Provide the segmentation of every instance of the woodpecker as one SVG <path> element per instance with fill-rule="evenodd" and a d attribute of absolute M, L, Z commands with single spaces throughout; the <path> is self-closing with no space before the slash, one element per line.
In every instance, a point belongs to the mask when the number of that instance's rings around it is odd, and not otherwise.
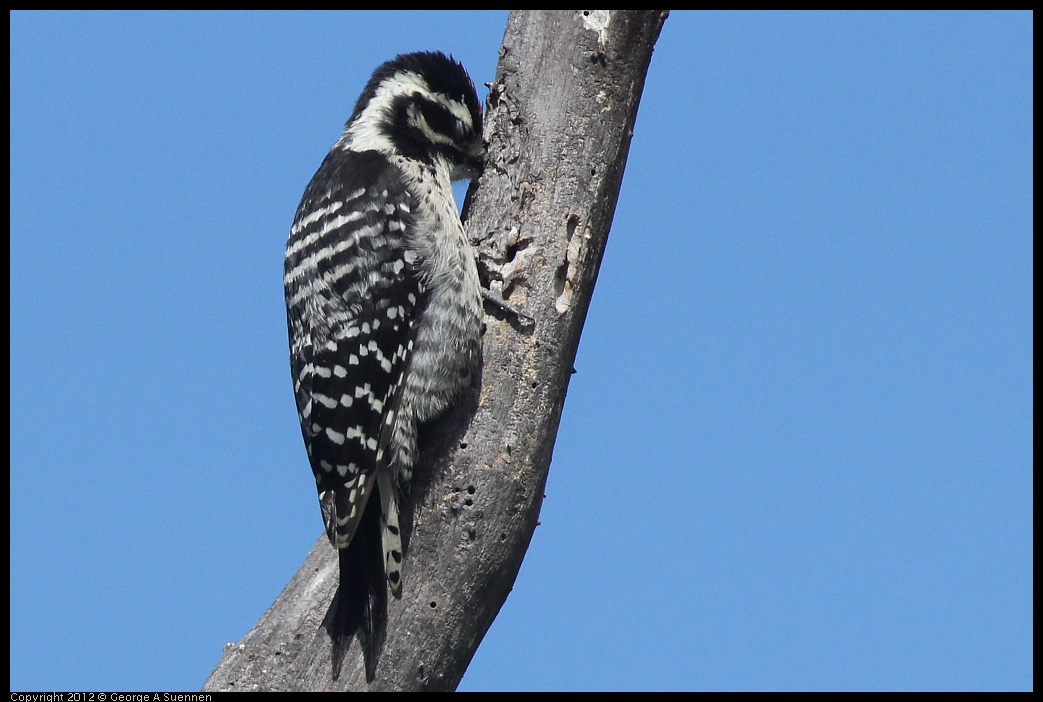
<path fill-rule="evenodd" d="M 417 426 L 444 413 L 476 377 L 481 365 L 482 294 L 473 251 L 466 237 L 451 190 L 451 181 L 478 177 L 483 164 L 482 113 L 475 87 L 462 65 L 439 51 L 402 54 L 375 69 L 343 130 L 305 190 L 288 237 L 284 267 L 291 373 L 298 415 L 328 537 L 339 556 L 339 588 L 325 623 L 332 639 L 333 678 L 339 677 L 342 656 L 357 631 L 365 659 L 367 679 L 372 681 L 386 626 L 387 589 L 401 597 L 403 549 L 399 525 L 399 503 L 408 488 L 417 455 Z"/>

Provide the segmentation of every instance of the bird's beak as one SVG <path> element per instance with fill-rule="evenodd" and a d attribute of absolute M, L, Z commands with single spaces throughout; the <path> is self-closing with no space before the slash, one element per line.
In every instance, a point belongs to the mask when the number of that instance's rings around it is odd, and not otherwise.
<path fill-rule="evenodd" d="M 465 163 L 458 165 L 454 171 L 453 176 L 453 180 L 467 179 L 475 179 L 483 173 L 486 153 L 484 146 L 481 142 L 476 140 L 471 145 L 466 153 L 466 159 Z"/>

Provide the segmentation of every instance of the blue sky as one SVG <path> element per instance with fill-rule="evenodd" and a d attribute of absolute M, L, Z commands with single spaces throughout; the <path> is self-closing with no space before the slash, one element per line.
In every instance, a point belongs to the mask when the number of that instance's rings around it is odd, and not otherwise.
<path fill-rule="evenodd" d="M 907 14 L 677 14 L 667 19 L 651 64 L 613 227 L 569 388 L 538 527 L 512 593 L 467 671 L 460 689 L 834 689 L 1023 690 L 1032 688 L 1032 16 L 1027 13 Z M 285 237 L 303 189 L 342 127 L 371 70 L 398 52 L 439 48 L 461 59 L 479 85 L 493 78 L 506 14 L 11 14 L 11 687 L 20 690 L 198 690 L 228 642 L 240 639 L 280 592 L 320 533 L 321 522 L 291 396 L 281 273 Z"/>

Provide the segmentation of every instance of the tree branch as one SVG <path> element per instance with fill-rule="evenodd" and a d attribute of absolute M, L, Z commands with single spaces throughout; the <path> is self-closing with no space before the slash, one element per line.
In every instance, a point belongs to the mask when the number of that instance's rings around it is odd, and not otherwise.
<path fill-rule="evenodd" d="M 485 124 L 490 149 L 484 174 L 468 193 L 466 225 L 477 247 L 482 281 L 510 304 L 505 307 L 487 303 L 482 380 L 449 415 L 420 432 L 421 457 L 403 523 L 407 540 L 402 599 L 389 601 L 387 636 L 373 682 L 367 685 L 358 643 L 352 644 L 339 681 L 330 679 L 330 640 L 320 624 L 337 587 L 336 557 L 324 535 L 318 540 L 299 571 L 254 628 L 238 644 L 229 644 L 203 690 L 454 690 L 478 646 L 510 591 L 538 520 L 554 442 L 580 336 L 617 201 L 640 97 L 653 47 L 667 14 L 662 11 L 515 12 L 509 18 Z"/>

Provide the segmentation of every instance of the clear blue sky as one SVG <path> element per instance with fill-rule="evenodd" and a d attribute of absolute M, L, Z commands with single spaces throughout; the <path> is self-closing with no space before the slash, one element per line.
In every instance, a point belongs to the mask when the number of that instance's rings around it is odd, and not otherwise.
<path fill-rule="evenodd" d="M 867 689 L 1024 690 L 1032 688 L 1032 16 L 1028 14 L 673 14 L 666 22 L 651 65 L 612 231 L 578 354 L 537 529 L 514 589 L 471 664 L 460 689 Z M 25 690 L 198 690 L 228 642 L 241 638 L 279 593 L 320 533 L 321 521 L 291 396 L 281 275 L 284 241 L 302 190 L 337 136 L 371 70 L 398 52 L 440 48 L 462 60 L 478 85 L 492 79 L 507 14 L 37 14 L 11 14 L 11 687 Z"/>

